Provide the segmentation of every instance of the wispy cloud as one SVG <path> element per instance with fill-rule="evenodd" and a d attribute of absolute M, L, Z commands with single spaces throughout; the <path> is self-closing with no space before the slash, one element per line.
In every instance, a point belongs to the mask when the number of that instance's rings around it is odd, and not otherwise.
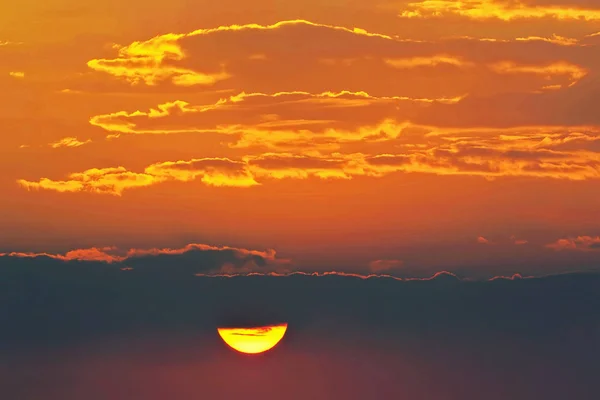
<path fill-rule="evenodd" d="M 530 65 L 518 65 L 509 61 L 507 62 L 502 62 L 490 65 L 490 68 L 498 73 L 505 74 L 534 74 L 543 76 L 549 79 L 554 76 L 567 76 L 569 79 L 569 86 L 575 85 L 579 81 L 588 74 L 587 70 L 576 65 L 566 62 L 559 62 L 547 65 L 538 66 Z"/>
<path fill-rule="evenodd" d="M 74 137 L 66 137 L 57 141 L 49 144 L 49 146 L 53 148 L 70 147 L 79 147 L 92 142 L 91 139 L 89 139 L 85 141 L 81 141 Z"/>
<path fill-rule="evenodd" d="M 174 66 L 173 64 L 186 58 L 185 52 L 179 44 L 179 40 L 189 37 L 208 35 L 219 32 L 230 32 L 260 30 L 273 30 L 292 25 L 304 25 L 329 29 L 367 37 L 376 37 L 389 40 L 396 40 L 392 37 L 384 34 L 372 33 L 360 28 L 348 28 L 341 26 L 321 24 L 303 20 L 288 20 L 269 25 L 263 25 L 254 23 L 241 25 L 229 25 L 212 28 L 202 28 L 188 33 L 178 34 L 171 33 L 157 36 L 147 41 L 138 41 L 126 46 L 114 45 L 114 49 L 118 51 L 118 57 L 113 59 L 91 59 L 87 65 L 92 69 L 110 74 L 116 77 L 125 79 L 133 84 L 143 83 L 147 85 L 155 85 L 161 81 L 170 80 L 173 84 L 178 86 L 211 85 L 221 80 L 229 79 L 231 75 L 225 71 L 213 72 L 201 72 L 186 68 Z"/>

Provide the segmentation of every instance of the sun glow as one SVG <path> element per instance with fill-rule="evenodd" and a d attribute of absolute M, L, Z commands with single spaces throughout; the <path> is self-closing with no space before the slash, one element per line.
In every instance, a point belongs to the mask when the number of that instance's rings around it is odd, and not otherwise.
<path fill-rule="evenodd" d="M 252 354 L 262 353 L 271 349 L 281 341 L 285 334 L 287 329 L 287 324 L 280 325 L 250 328 L 218 328 L 218 332 L 220 336 L 226 344 L 235 350 L 243 353 Z"/>

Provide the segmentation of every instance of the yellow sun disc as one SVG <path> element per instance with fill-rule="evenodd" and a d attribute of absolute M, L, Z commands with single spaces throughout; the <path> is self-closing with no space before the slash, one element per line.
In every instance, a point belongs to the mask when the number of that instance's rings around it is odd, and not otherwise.
<path fill-rule="evenodd" d="M 250 328 L 218 328 L 218 332 L 220 336 L 226 344 L 235 350 L 243 353 L 252 354 L 262 353 L 271 349 L 284 337 L 288 324 L 281 324 L 279 325 Z"/>

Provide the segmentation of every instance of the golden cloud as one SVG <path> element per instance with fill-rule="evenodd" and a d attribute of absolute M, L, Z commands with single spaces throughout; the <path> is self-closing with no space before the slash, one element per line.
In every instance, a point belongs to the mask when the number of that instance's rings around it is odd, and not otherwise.
<path fill-rule="evenodd" d="M 397 172 L 413 172 L 443 175 L 463 175 L 478 176 L 490 179 L 508 176 L 517 176 L 577 180 L 600 179 L 600 155 L 596 152 L 584 150 L 590 136 L 575 132 L 572 137 L 567 133 L 551 133 L 541 129 L 526 132 L 494 131 L 436 131 L 431 128 L 406 125 L 402 128 L 389 122 L 389 136 L 384 135 L 383 140 L 396 141 L 401 153 L 386 154 L 338 153 L 323 154 L 315 150 L 290 153 L 267 153 L 246 156 L 239 160 L 224 158 L 207 158 L 182 161 L 156 163 L 149 166 L 142 172 L 133 172 L 121 167 L 88 170 L 70 175 L 67 180 L 54 180 L 43 178 L 36 182 L 19 180 L 19 184 L 26 189 L 43 189 L 61 192 L 89 192 L 121 195 L 125 189 L 149 186 L 168 181 L 190 182 L 198 179 L 206 185 L 215 186 L 246 187 L 258 185 L 265 179 L 307 179 L 313 177 L 324 179 L 350 179 L 356 176 L 378 177 Z M 364 129 L 353 139 L 363 142 L 373 136 L 381 140 L 380 131 L 369 131 Z M 402 131 L 422 132 L 403 142 Z M 579 146 L 566 151 L 555 148 L 566 144 Z"/>
<path fill-rule="evenodd" d="M 512 62 L 509 61 L 491 64 L 490 68 L 496 72 L 502 74 L 532 74 L 544 76 L 548 80 L 555 76 L 566 76 L 569 80 L 569 86 L 573 86 L 588 74 L 588 70 L 579 66 L 566 62 L 558 62 L 547 65 L 540 66 L 532 65 L 518 65 Z"/>
<path fill-rule="evenodd" d="M 69 175 L 68 179 L 56 181 L 47 178 L 43 178 L 36 182 L 24 180 L 17 180 L 23 188 L 30 190 L 37 190 L 42 189 L 63 192 L 80 192 L 105 193 L 120 196 L 124 190 L 139 187 L 144 187 L 168 181 L 190 182 L 197 179 L 209 186 L 219 186 L 246 187 L 258 185 L 248 171 L 245 163 L 224 158 L 206 158 L 187 161 L 167 162 L 153 164 L 147 167 L 144 172 L 137 173 L 129 171 L 123 167 L 103 168 L 96 168 Z"/>
<path fill-rule="evenodd" d="M 396 58 L 390 58 L 383 60 L 389 65 L 395 68 L 404 69 L 422 67 L 434 67 L 440 65 L 450 65 L 458 67 L 469 67 L 475 65 L 472 63 L 463 61 L 463 60 L 457 57 L 448 55 L 434 55 L 436 56 L 424 57 Z"/>
<path fill-rule="evenodd" d="M 578 40 L 555 35 L 549 37 L 531 36 L 508 40 L 494 39 L 484 48 L 476 48 L 466 43 L 457 47 L 457 39 L 441 38 L 435 41 L 423 41 L 404 39 L 386 34 L 369 32 L 364 29 L 317 23 L 305 20 L 288 20 L 269 25 L 253 24 L 220 26 L 215 28 L 204 28 L 186 33 L 169 33 L 126 45 L 113 45 L 117 54 L 114 58 L 92 59 L 87 63 L 90 68 L 142 87 L 167 82 L 179 87 L 178 91 L 186 93 L 185 86 L 220 84 L 218 88 L 233 87 L 252 92 L 264 91 L 273 92 L 302 88 L 314 93 L 327 90 L 338 92 L 345 89 L 357 91 L 347 79 L 352 71 L 369 69 L 379 79 L 363 81 L 361 90 L 381 95 L 381 80 L 390 80 L 389 94 L 401 93 L 409 97 L 421 97 L 414 94 L 420 92 L 424 98 L 462 96 L 455 87 L 466 79 L 456 79 L 457 72 L 444 67 L 450 65 L 463 67 L 478 64 L 467 60 L 470 55 L 489 58 L 492 63 L 498 55 L 519 65 L 536 53 L 516 51 L 521 43 L 538 41 L 555 44 L 557 49 L 545 50 L 542 54 L 562 54 L 560 48 L 574 46 Z M 444 84 L 419 85 L 408 77 L 397 80 L 398 71 L 384 71 L 386 63 L 414 76 L 418 71 L 405 71 L 410 68 L 425 66 L 441 68 Z M 282 39 L 289 40 L 295 38 L 304 38 L 305 45 L 291 52 L 281 47 Z M 486 87 L 489 80 L 483 77 L 482 85 L 464 85 L 465 89 L 480 90 L 479 86 Z M 513 46 L 498 46 L 492 41 L 511 42 Z M 222 41 L 223 46 L 213 46 L 213 40 Z M 255 67 L 258 60 L 263 67 L 259 70 Z M 530 85 L 525 78 L 522 83 Z"/>
<path fill-rule="evenodd" d="M 79 147 L 92 142 L 91 139 L 84 141 L 83 142 L 74 137 L 67 137 L 57 141 L 49 144 L 49 146 L 53 148 L 70 147 Z"/>
<path fill-rule="evenodd" d="M 406 18 L 438 18 L 451 15 L 455 15 L 475 20 L 498 19 L 504 21 L 511 21 L 517 19 L 551 18 L 562 20 L 595 21 L 600 20 L 600 9 L 587 9 L 564 6 L 550 6 L 528 5 L 520 1 L 507 2 L 498 0 L 464 0 L 460 1 L 450 0 L 425 0 L 420 2 L 409 3 L 406 9 L 401 12 L 400 16 Z"/>
<path fill-rule="evenodd" d="M 589 44 L 581 43 L 581 39 L 561 36 L 556 34 L 553 34 L 546 37 L 540 36 L 535 36 L 517 37 L 509 39 L 503 38 L 477 37 L 466 35 L 458 35 L 440 38 L 440 41 L 471 41 L 495 43 L 504 43 L 545 42 L 560 46 L 565 46 L 569 47 L 574 46 L 586 47 Z M 585 37 L 590 37 L 589 35 Z"/>
<path fill-rule="evenodd" d="M 0 40 L 0 47 L 6 46 L 19 45 L 23 44 L 23 42 L 17 42 L 5 40 Z"/>
<path fill-rule="evenodd" d="M 374 37 L 390 40 L 400 40 L 390 36 L 376 33 L 372 33 L 360 28 L 348 28 L 340 26 L 321 24 L 303 20 L 288 20 L 269 25 L 252 24 L 220 26 L 215 28 L 199 29 L 192 32 L 181 34 L 170 33 L 157 36 L 146 41 L 137 41 L 127 46 L 113 45 L 118 52 L 118 57 L 113 59 L 92 59 L 86 64 L 92 69 L 112 75 L 126 80 L 133 84 L 144 83 L 148 85 L 155 85 L 159 82 L 170 79 L 173 84 L 178 86 L 211 85 L 218 81 L 227 79 L 232 76 L 224 71 L 210 73 L 195 71 L 190 69 L 174 66 L 172 63 L 183 60 L 187 55 L 178 42 L 184 38 L 213 34 L 219 32 L 257 30 L 272 30 L 291 25 L 303 25 L 326 28 L 361 36 Z M 265 59 L 263 55 L 258 59 Z"/>
<path fill-rule="evenodd" d="M 169 181 L 192 181 L 198 178 L 204 183 L 211 186 L 250 187 L 258 184 L 254 179 L 249 170 L 246 163 L 239 161 L 235 161 L 225 158 L 206 158 L 187 161 L 167 162 L 153 164 L 145 169 L 145 173 L 154 177 L 156 182 Z"/>
<path fill-rule="evenodd" d="M 74 173 L 70 175 L 67 180 L 53 180 L 46 178 L 42 178 L 37 182 L 33 182 L 25 180 L 18 180 L 19 185 L 28 190 L 37 190 L 41 189 L 62 192 L 79 192 L 108 193 L 120 196 L 125 189 L 148 186 L 163 181 L 152 175 L 141 173 L 134 173 L 129 171 L 123 167 L 115 167 L 113 168 L 93 168 L 80 173 Z"/>
<path fill-rule="evenodd" d="M 558 45 L 565 46 L 575 46 L 580 45 L 579 39 L 565 37 L 558 35 L 554 34 L 550 37 L 529 36 L 527 37 L 519 37 L 514 40 L 518 41 L 525 42 L 539 41 L 546 42 Z M 584 44 L 580 46 L 585 46 Z"/>
<path fill-rule="evenodd" d="M 292 91 L 269 94 L 243 92 L 228 98 L 223 98 L 212 104 L 194 106 L 179 100 L 162 104 L 148 111 L 140 111 L 130 112 L 122 111 L 91 117 L 90 123 L 111 133 L 110 137 L 116 137 L 120 134 L 145 134 L 206 133 L 210 132 L 243 136 L 239 144 L 253 142 L 252 138 L 267 132 L 273 140 L 284 141 L 289 139 L 290 134 L 296 137 L 303 132 L 310 136 L 315 130 L 335 138 L 362 136 L 361 132 L 351 133 L 347 127 L 343 133 L 334 133 L 333 128 L 349 126 L 347 108 L 366 109 L 368 119 L 384 119 L 387 114 L 393 113 L 403 103 L 412 103 L 420 107 L 435 103 L 452 104 L 459 102 L 464 97 L 429 99 L 398 96 L 377 97 L 364 92 L 343 91 L 339 92 L 325 92 L 314 94 L 301 91 Z M 174 123 L 173 118 L 186 120 L 190 126 L 183 125 L 179 122 Z M 386 123 L 376 124 L 384 130 Z M 381 110 L 372 114 L 374 108 Z"/>

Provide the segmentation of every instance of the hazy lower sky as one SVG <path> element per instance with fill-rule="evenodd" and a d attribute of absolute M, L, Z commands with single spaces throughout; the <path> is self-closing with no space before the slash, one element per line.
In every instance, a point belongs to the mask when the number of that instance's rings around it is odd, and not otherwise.
<path fill-rule="evenodd" d="M 474 278 L 517 273 L 538 275 L 596 268 L 600 260 L 600 77 L 600 6 L 593 0 L 456 1 L 306 0 L 140 1 L 23 0 L 1 6 L 0 16 L 0 251 L 10 257 L 48 256 L 64 260 L 97 260 L 125 262 L 138 254 L 170 254 L 227 248 L 240 254 L 255 254 L 269 266 L 269 272 L 330 270 L 426 277 L 443 269 Z M 216 263 L 212 273 L 257 272 L 263 268 L 251 259 L 246 263 Z"/>

